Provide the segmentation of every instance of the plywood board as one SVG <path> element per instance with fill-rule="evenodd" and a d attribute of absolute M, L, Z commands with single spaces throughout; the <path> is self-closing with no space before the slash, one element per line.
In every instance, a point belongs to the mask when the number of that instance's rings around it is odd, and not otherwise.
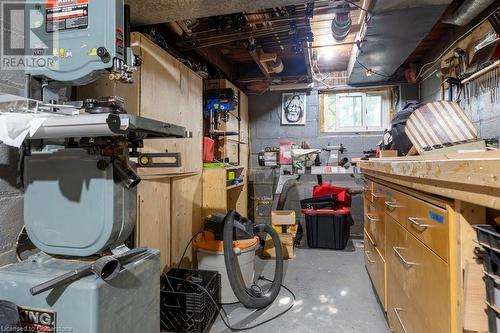
<path fill-rule="evenodd" d="M 141 72 L 141 115 L 155 119 L 186 127 L 193 134 L 192 138 L 184 139 L 146 140 L 144 150 L 151 152 L 181 152 L 182 167 L 176 172 L 201 172 L 202 158 L 202 79 L 192 71 L 145 37 L 141 37 L 141 53 L 143 60 Z"/>
<path fill-rule="evenodd" d="M 227 193 L 226 170 L 223 168 L 206 168 L 203 172 L 203 216 L 207 216 L 214 213 L 227 213 Z"/>
<path fill-rule="evenodd" d="M 172 266 L 177 265 L 181 259 L 183 267 L 192 267 L 193 262 L 192 247 L 189 247 L 185 257 L 181 258 L 183 251 L 194 234 L 201 230 L 203 217 L 202 214 L 202 174 L 192 176 L 173 178 L 171 187 L 172 191 L 171 202 L 171 260 Z"/>
<path fill-rule="evenodd" d="M 464 280 L 464 322 L 463 326 L 464 332 L 477 332 L 484 333 L 488 332 L 488 321 L 486 301 L 486 294 L 485 283 L 483 279 L 484 274 L 483 271 L 483 264 L 471 260 L 467 260 L 465 265 Z"/>
<path fill-rule="evenodd" d="M 138 218 L 135 233 L 136 247 L 145 247 L 160 249 L 161 270 L 166 270 L 170 265 L 170 258 L 171 254 L 170 243 L 171 238 L 170 203 L 171 183 L 170 178 L 159 178 L 155 179 L 142 180 L 138 186 L 137 209 Z"/>
<path fill-rule="evenodd" d="M 240 142 L 245 143 L 249 143 L 249 118 L 248 99 L 247 95 L 240 91 L 240 98 L 239 102 L 240 108 Z"/>

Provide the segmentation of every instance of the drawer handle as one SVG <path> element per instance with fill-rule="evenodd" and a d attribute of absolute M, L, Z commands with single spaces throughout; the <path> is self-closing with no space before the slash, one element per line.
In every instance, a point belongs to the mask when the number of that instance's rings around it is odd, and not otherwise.
<path fill-rule="evenodd" d="M 365 215 L 370 222 L 376 222 L 381 220 L 377 218 L 372 216 L 371 214 L 366 213 Z"/>
<path fill-rule="evenodd" d="M 401 327 L 402 328 L 404 333 L 408 333 L 402 320 L 399 313 L 400 311 L 404 311 L 403 309 L 399 308 L 394 308 L 394 311 L 398 321 L 400 323 Z"/>
<path fill-rule="evenodd" d="M 399 205 L 395 202 L 386 201 L 385 204 L 387 206 L 390 208 L 394 209 L 398 208 L 402 208 L 405 206 Z"/>
<path fill-rule="evenodd" d="M 411 222 L 412 226 L 416 226 L 416 227 L 424 229 L 423 231 L 429 227 L 431 227 L 431 225 L 427 224 L 423 224 L 418 221 L 426 220 L 422 218 L 410 217 L 407 219 Z"/>
<path fill-rule="evenodd" d="M 365 251 L 365 255 L 369 263 L 370 262 L 372 264 L 376 263 L 375 262 L 375 261 L 371 259 L 368 253 L 371 251 Z"/>
<path fill-rule="evenodd" d="M 407 261 L 402 255 L 400 252 L 403 248 L 399 247 L 393 247 L 393 249 L 396 254 L 403 263 L 408 267 L 410 267 L 416 264 L 417 263 Z"/>
<path fill-rule="evenodd" d="M 377 198 L 383 198 L 384 196 L 383 194 L 374 192 L 372 193 L 372 197 Z"/>

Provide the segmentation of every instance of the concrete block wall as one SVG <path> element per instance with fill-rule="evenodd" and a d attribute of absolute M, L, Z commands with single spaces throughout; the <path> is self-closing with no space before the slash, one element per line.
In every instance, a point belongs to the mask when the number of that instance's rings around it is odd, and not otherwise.
<path fill-rule="evenodd" d="M 364 134 L 347 134 L 335 135 L 320 133 L 320 118 L 319 95 L 317 91 L 313 91 L 307 98 L 306 102 L 307 106 L 306 121 L 306 126 L 281 126 L 281 106 L 282 92 L 269 92 L 262 95 L 249 95 L 249 109 L 251 129 L 251 171 L 249 175 L 250 190 L 249 207 L 255 221 L 259 223 L 270 223 L 271 206 L 274 189 L 278 180 L 279 170 L 258 166 L 258 153 L 268 146 L 277 146 L 280 141 L 288 140 L 298 144 L 305 140 L 314 148 L 322 148 L 329 144 L 336 145 L 343 144 L 348 150 L 347 156 L 350 158 L 363 156 L 363 151 L 374 148 L 382 137 L 382 133 Z M 316 177 L 312 175 L 303 175 L 299 181 L 284 189 L 286 193 L 285 209 L 295 209 L 301 220 L 305 219 L 300 212 L 300 200 L 310 197 L 313 185 L 317 183 Z M 351 229 L 351 234 L 361 237 L 363 233 L 363 211 L 362 196 L 358 195 L 353 198 L 353 216 L 356 224 Z M 347 186 L 360 191 L 360 186 L 354 183 L 353 179 L 348 176 L 326 176 L 324 179 L 340 186 Z"/>
<path fill-rule="evenodd" d="M 18 171 L 19 160 L 20 158 L 19 150 L 0 144 L 0 266 L 15 262 L 15 255 L 14 248 L 17 237 L 23 226 L 23 189 L 20 180 L 20 175 Z M 3 92 L 0 88 L 0 94 Z"/>
<path fill-rule="evenodd" d="M 12 148 L 1 144 L 0 141 L 0 266 L 15 262 L 16 260 L 14 248 L 18 235 L 22 228 L 23 224 L 23 191 L 18 170 L 20 154 L 18 149 Z M 4 70 L 0 70 L 0 94 L 10 94 L 24 96 L 25 92 L 25 76 L 23 71 Z M 14 36 L 21 38 L 22 32 L 14 32 Z"/>

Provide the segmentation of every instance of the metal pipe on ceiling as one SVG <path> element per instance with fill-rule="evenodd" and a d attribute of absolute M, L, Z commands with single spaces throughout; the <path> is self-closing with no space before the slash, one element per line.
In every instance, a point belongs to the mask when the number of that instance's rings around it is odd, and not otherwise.
<path fill-rule="evenodd" d="M 356 41 L 352 41 L 350 42 L 345 42 L 333 44 L 325 45 L 320 45 L 310 46 L 309 48 L 315 49 L 320 48 L 335 47 L 339 46 L 343 46 L 354 45 L 358 43 Z"/>
<path fill-rule="evenodd" d="M 250 55 L 254 61 L 258 66 L 261 71 L 265 76 L 269 82 L 271 81 L 271 77 L 262 63 L 261 63 L 257 49 L 255 46 L 253 46 L 249 48 L 248 51 Z"/>
<path fill-rule="evenodd" d="M 488 7 L 496 0 L 466 0 L 449 16 L 444 18 L 442 21 L 444 23 L 462 26 L 466 25 L 483 12 Z"/>

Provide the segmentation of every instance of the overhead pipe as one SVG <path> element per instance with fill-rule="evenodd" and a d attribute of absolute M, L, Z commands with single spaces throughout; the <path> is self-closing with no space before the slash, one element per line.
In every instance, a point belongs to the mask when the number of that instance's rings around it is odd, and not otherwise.
<path fill-rule="evenodd" d="M 168 27 L 175 33 L 179 36 L 183 36 L 184 35 L 184 31 L 181 28 L 176 22 L 167 22 Z"/>
<path fill-rule="evenodd" d="M 496 0 L 465 0 L 452 14 L 442 20 L 443 23 L 455 25 L 460 26 L 464 26 L 468 24 L 490 6 Z"/>
<path fill-rule="evenodd" d="M 259 68 L 266 78 L 269 83 L 271 81 L 271 77 L 267 70 L 261 62 L 260 59 L 255 43 L 251 41 L 247 49 L 250 55 Z"/>

